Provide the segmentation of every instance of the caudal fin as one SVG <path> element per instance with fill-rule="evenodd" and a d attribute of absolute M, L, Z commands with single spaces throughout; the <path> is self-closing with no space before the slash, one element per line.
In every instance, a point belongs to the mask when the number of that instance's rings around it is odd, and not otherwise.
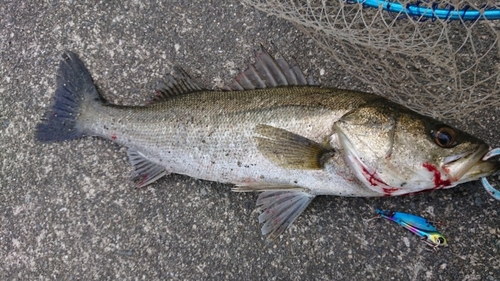
<path fill-rule="evenodd" d="M 44 142 L 52 142 L 68 140 L 78 138 L 84 136 L 81 127 L 78 123 L 78 117 L 83 107 L 83 105 L 96 102 L 102 102 L 99 94 L 88 71 L 81 60 L 73 52 L 67 51 L 62 55 L 62 59 L 59 65 L 54 102 L 51 108 L 45 114 L 42 118 L 42 122 L 37 124 L 35 136 L 37 140 Z"/>

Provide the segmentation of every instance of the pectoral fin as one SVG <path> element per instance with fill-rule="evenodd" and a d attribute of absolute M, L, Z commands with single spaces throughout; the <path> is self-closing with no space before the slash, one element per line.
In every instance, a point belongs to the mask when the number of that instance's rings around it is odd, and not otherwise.
<path fill-rule="evenodd" d="M 139 181 L 137 187 L 142 187 L 146 186 L 167 174 L 166 168 L 148 160 L 145 155 L 138 151 L 134 149 L 128 149 L 127 153 L 130 162 L 134 167 L 135 169 L 131 176 L 133 180 L 138 179 Z"/>
<path fill-rule="evenodd" d="M 292 169 L 321 169 L 326 161 L 333 155 L 334 151 L 331 147 L 326 146 L 299 135 L 280 128 L 273 127 L 268 125 L 258 124 L 255 131 L 263 137 L 256 137 L 258 149 L 269 160 L 285 168 Z"/>

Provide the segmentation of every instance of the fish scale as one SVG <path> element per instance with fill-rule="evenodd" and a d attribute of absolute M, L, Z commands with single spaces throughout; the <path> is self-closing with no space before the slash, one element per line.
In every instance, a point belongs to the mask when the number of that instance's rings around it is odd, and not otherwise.
<path fill-rule="evenodd" d="M 96 107 L 81 114 L 82 122 L 87 125 L 83 130 L 85 135 L 94 135 L 109 139 L 142 152 L 146 157 L 157 164 L 163 163 L 168 171 L 213 181 L 236 183 L 248 182 L 248 178 L 276 178 L 284 169 L 269 163 L 260 166 L 261 162 L 269 162 L 259 153 L 256 144 L 254 128 L 257 124 L 269 124 L 309 138 L 320 143 L 333 134 L 331 124 L 351 108 L 335 111 L 318 107 L 318 101 L 313 101 L 317 106 L 301 105 L 296 101 L 306 93 L 319 100 L 325 95 L 330 95 L 331 90 L 313 87 L 304 91 L 303 87 L 277 88 L 271 94 L 263 90 L 246 91 L 241 93 L 223 92 L 199 92 L 178 97 L 166 103 L 160 103 L 147 107 L 128 107 L 108 106 L 104 109 Z M 291 184 L 294 179 L 280 179 L 280 183 Z M 244 163 L 237 166 L 237 162 Z M 252 169 L 245 168 L 252 165 Z M 278 105 L 281 100 L 286 100 Z"/>

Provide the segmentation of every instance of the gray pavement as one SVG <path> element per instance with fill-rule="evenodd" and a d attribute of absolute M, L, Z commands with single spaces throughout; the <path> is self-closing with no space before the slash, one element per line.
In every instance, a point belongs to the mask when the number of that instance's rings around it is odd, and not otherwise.
<path fill-rule="evenodd" d="M 154 83 L 175 65 L 182 66 L 210 88 L 228 82 L 238 69 L 246 66 L 260 43 L 269 45 L 272 41 L 285 58 L 294 58 L 304 68 L 312 68 L 322 84 L 345 88 L 370 90 L 342 70 L 313 42 L 286 22 L 270 17 L 234 1 L 69 1 L 0 0 L 0 280 L 489 280 L 500 280 L 500 202 L 494 201 L 477 182 L 452 189 L 404 197 L 375 199 L 330 197 L 317 198 L 286 234 L 271 244 L 261 236 L 255 208 L 256 194 L 232 194 L 228 185 L 202 181 L 178 175 L 172 175 L 145 189 L 138 190 L 129 179 L 131 168 L 126 158 L 125 149 L 107 141 L 91 137 L 58 144 L 41 144 L 34 141 L 34 127 L 52 99 L 58 62 L 62 51 L 68 49 L 78 53 L 89 69 L 101 91 L 110 102 L 121 104 L 142 104 L 151 96 Z M 365 225 L 363 218 L 373 217 L 375 207 L 418 214 L 439 222 L 438 226 L 451 245 L 435 253 L 427 250 L 417 237 L 395 224 L 380 219 Z M 495 146 L 500 146 L 498 110 L 491 108 L 455 122 Z M 325 69 L 325 75 L 319 76 L 319 69 Z"/>

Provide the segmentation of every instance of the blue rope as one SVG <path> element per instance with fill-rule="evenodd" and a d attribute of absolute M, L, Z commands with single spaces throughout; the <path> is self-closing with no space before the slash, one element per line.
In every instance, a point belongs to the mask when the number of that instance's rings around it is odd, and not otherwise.
<path fill-rule="evenodd" d="M 440 19 L 447 20 L 461 20 L 465 21 L 486 20 L 500 20 L 500 8 L 490 8 L 484 7 L 483 11 L 471 9 L 470 6 L 466 6 L 461 9 L 458 9 L 451 5 L 440 8 L 438 3 L 433 3 L 431 7 L 424 6 L 420 6 L 421 0 L 414 3 L 409 3 L 405 5 L 397 2 L 392 2 L 385 0 L 346 0 L 347 3 L 360 3 L 366 6 L 374 8 L 382 7 L 382 9 L 393 13 L 399 13 L 407 15 L 414 18 Z"/>

